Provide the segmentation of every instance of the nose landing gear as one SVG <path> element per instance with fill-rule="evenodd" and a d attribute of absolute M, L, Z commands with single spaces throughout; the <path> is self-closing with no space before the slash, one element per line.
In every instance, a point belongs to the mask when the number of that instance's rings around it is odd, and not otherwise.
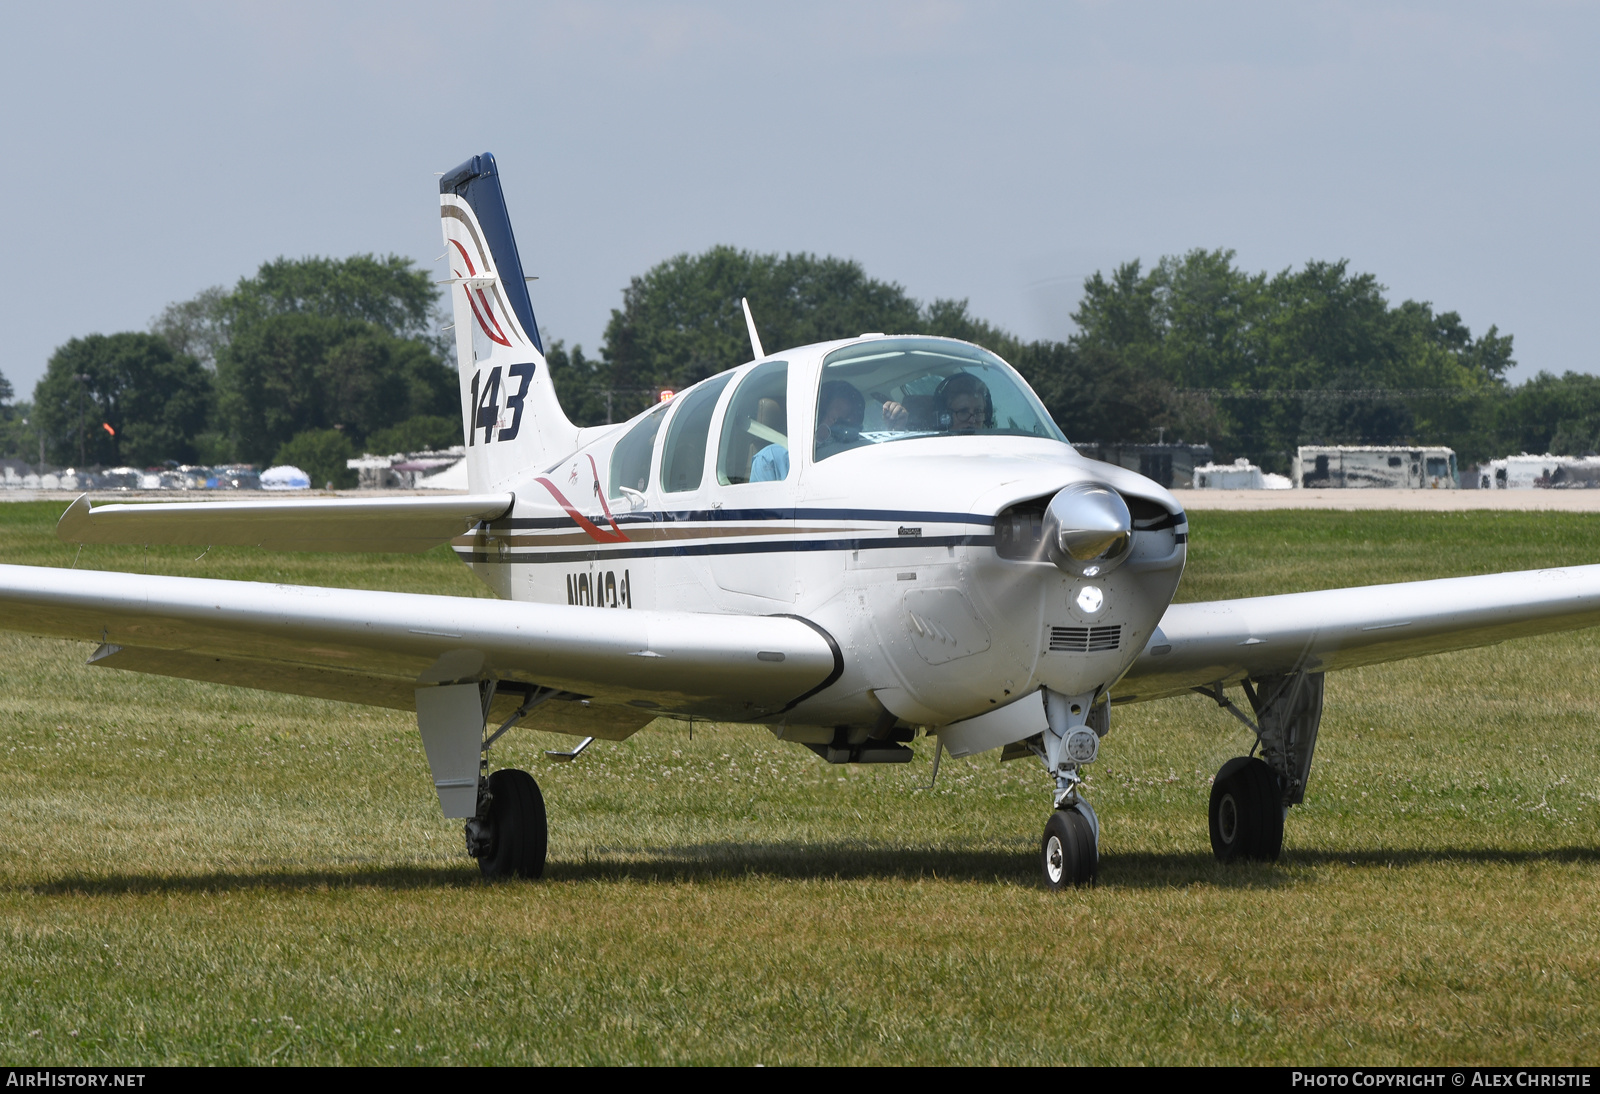
<path fill-rule="evenodd" d="M 1081 796 L 1081 767 L 1097 758 L 1099 739 L 1109 727 L 1109 709 L 1107 703 L 1094 704 L 1095 695 L 1068 696 L 1046 691 L 1043 697 L 1049 728 L 1027 742 L 1055 780 L 1055 812 L 1046 824 L 1041 844 L 1041 859 L 1047 885 L 1053 890 L 1094 884 L 1098 872 L 1099 824 L 1091 807 Z"/>
<path fill-rule="evenodd" d="M 1058 809 L 1046 824 L 1041 845 L 1042 864 L 1047 884 L 1052 891 L 1094 884 L 1098 867 L 1098 829 L 1085 815 L 1086 802 L 1075 806 Z"/>

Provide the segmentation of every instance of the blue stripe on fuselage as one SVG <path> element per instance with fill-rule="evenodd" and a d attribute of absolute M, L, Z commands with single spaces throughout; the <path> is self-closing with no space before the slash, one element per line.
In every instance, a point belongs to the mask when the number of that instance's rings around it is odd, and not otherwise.
<path fill-rule="evenodd" d="M 459 548 L 455 551 L 464 561 L 490 563 L 544 564 L 655 557 L 677 557 L 702 555 L 758 554 L 930 547 L 994 546 L 994 535 L 963 535 L 869 539 L 795 540 L 722 542 L 621 547 L 597 544 L 592 548 L 558 551 L 508 551 L 505 555 Z"/>
<path fill-rule="evenodd" d="M 617 524 L 634 523 L 682 523 L 739 521 L 756 522 L 811 520 L 852 520 L 894 522 L 919 522 L 992 526 L 996 518 L 992 515 L 944 512 L 830 508 L 795 508 L 791 509 L 716 509 L 706 510 L 629 512 L 613 515 Z M 579 527 L 569 516 L 533 518 L 514 517 L 481 523 L 499 530 L 538 529 L 561 529 Z"/>

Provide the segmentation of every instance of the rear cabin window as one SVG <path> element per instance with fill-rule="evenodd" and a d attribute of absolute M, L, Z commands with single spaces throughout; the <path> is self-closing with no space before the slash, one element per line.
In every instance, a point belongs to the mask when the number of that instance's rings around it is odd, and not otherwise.
<path fill-rule="evenodd" d="M 661 485 L 665 492 L 684 492 L 698 489 L 702 481 L 711 419 L 721 393 L 732 376 L 725 374 L 700 383 L 676 399 L 678 405 L 668 429 L 663 452 Z"/>
<path fill-rule="evenodd" d="M 642 493 L 647 488 L 654 442 L 667 409 L 667 404 L 662 404 L 633 426 L 614 448 L 610 464 L 610 483 L 608 497 L 621 499 L 624 488 Z"/>
<path fill-rule="evenodd" d="M 719 448 L 718 481 L 722 486 L 787 479 L 790 471 L 787 404 L 787 362 L 770 360 L 751 370 L 739 385 L 724 418 Z"/>

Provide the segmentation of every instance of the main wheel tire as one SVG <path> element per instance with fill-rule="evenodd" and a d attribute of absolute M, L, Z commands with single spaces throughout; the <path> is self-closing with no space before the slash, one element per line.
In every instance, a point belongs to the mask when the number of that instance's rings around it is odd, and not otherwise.
<path fill-rule="evenodd" d="M 1046 824 L 1041 845 L 1041 860 L 1047 884 L 1052 891 L 1093 884 L 1097 875 L 1098 857 L 1093 828 L 1088 819 L 1075 809 L 1057 809 Z"/>
<path fill-rule="evenodd" d="M 1251 757 L 1237 757 L 1223 765 L 1213 783 L 1208 809 L 1211 844 L 1216 858 L 1223 863 L 1243 860 L 1273 862 L 1281 856 L 1284 830 L 1284 809 L 1281 789 L 1276 775 L 1264 761 Z"/>
<path fill-rule="evenodd" d="M 538 878 L 542 875 L 547 855 L 548 832 L 545 808 L 537 783 L 529 773 L 518 769 L 502 769 L 490 775 L 488 781 L 493 800 L 490 808 L 491 836 L 489 850 L 478 859 L 482 876 L 493 878 L 507 877 Z"/>

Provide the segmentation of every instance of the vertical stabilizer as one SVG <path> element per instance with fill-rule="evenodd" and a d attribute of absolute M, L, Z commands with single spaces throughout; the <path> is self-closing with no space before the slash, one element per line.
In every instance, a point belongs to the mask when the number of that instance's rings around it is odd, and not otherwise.
<path fill-rule="evenodd" d="M 478 493 L 503 488 L 521 473 L 549 464 L 577 447 L 577 430 L 562 412 L 550 377 L 493 157 L 487 153 L 470 159 L 440 179 L 441 218 L 451 276 L 450 288 L 467 450 L 467 471 L 470 490 Z"/>

